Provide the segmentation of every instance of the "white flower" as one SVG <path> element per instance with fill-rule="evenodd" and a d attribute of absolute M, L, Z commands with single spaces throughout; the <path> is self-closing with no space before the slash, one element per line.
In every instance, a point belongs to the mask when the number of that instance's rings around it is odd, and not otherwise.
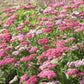
<path fill-rule="evenodd" d="M 51 63 L 58 63 L 58 58 L 51 60 Z"/>
<path fill-rule="evenodd" d="M 9 83 L 10 84 L 11 84 L 16 81 L 18 80 L 17 74 Z"/>

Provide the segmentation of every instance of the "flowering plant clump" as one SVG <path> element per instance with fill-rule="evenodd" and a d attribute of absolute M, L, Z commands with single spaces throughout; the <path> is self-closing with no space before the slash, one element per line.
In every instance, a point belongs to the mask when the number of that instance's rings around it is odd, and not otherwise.
<path fill-rule="evenodd" d="M 51 5 L 50 2 L 45 6 L 43 8 L 35 3 L 30 4 L 27 6 L 22 6 L 13 8 L 5 9 L 0 12 L 0 20 L 1 18 L 0 25 L 0 84 L 83 84 L 84 82 L 84 33 L 84 0 L 70 1 L 67 4 L 63 2 L 61 3 L 54 3 L 57 1 L 55 0 L 54 1 Z"/>

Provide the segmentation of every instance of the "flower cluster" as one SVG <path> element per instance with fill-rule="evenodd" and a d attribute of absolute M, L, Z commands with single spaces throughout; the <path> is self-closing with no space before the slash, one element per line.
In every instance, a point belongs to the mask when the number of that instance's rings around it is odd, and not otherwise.
<path fill-rule="evenodd" d="M 45 69 L 37 75 L 39 76 L 37 77 L 42 77 L 43 78 L 48 77 L 48 79 L 53 79 L 53 77 L 57 77 L 57 75 L 53 70 Z"/>
<path fill-rule="evenodd" d="M 73 67 L 73 66 L 77 67 L 84 66 L 84 59 L 81 60 L 80 60 L 69 62 L 67 63 L 68 67 Z"/>
<path fill-rule="evenodd" d="M 32 84 L 30 83 L 36 84 L 34 83 L 38 82 L 38 79 L 36 75 L 34 75 L 30 77 L 30 79 L 26 81 L 26 84 Z"/>
<path fill-rule="evenodd" d="M 64 73 L 70 76 L 73 75 L 77 74 L 75 73 L 79 71 L 76 69 L 67 69 L 69 70 Z"/>
<path fill-rule="evenodd" d="M 60 3 L 54 3 L 58 0 L 46 0 L 43 2 L 47 2 L 47 5 L 42 8 L 35 5 L 30 4 L 27 6 L 22 6 L 14 8 L 11 8 L 3 10 L 0 14 L 1 21 L 0 22 L 0 72 L 0 79 L 6 78 L 5 79 L 3 83 L 3 84 L 12 83 L 15 81 L 19 82 L 19 84 L 21 83 L 30 84 L 65 84 L 71 81 L 72 84 L 78 83 L 74 80 L 77 80 L 79 84 L 81 77 L 83 77 L 84 75 L 83 67 L 84 65 L 84 58 L 83 60 L 84 54 L 84 19 L 83 21 L 84 15 L 84 9 L 83 4 L 84 6 L 84 2 L 83 0 L 71 1 L 69 3 L 65 4 L 64 2 Z M 6 76 L 1 74 L 2 72 L 6 73 L 7 76 L 5 77 Z M 81 84 L 83 84 L 84 80 L 83 81 L 82 79 Z M 41 0 L 37 0 L 41 2 L 43 1 Z M 50 5 L 50 2 L 54 2 L 52 3 Z M 0 80 L 1 84 L 2 83 L 1 81 L 3 80 Z M 36 2 L 33 4 L 37 4 Z M 6 77 L 8 77 L 9 81 Z M 10 79 L 13 78 L 12 80 Z"/>
<path fill-rule="evenodd" d="M 26 74 L 22 76 L 20 80 L 20 84 L 22 82 L 25 82 L 28 78 L 29 74 Z"/>

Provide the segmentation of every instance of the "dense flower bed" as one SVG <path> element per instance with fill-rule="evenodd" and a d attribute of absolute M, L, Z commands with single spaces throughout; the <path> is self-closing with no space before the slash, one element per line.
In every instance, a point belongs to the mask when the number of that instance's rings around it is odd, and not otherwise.
<path fill-rule="evenodd" d="M 55 4 L 51 4 L 44 8 L 43 10 L 42 8 L 35 5 L 21 6 L 17 8 L 12 8 L 6 9 L 1 12 L 0 19 L 1 17 L 0 26 L 0 76 L 0 83 L 3 84 L 83 84 L 84 82 L 84 33 L 84 1 L 80 0 L 79 0 L 75 2 L 74 1 L 70 1 L 66 6 L 64 3 Z"/>

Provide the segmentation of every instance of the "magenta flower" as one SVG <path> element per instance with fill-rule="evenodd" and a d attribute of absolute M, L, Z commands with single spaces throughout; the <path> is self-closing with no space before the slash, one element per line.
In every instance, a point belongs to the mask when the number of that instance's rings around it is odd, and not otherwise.
<path fill-rule="evenodd" d="M 3 21 L 0 21 L 0 25 L 4 24 L 3 23 Z"/>
<path fill-rule="evenodd" d="M 6 55 L 6 54 L 5 50 L 0 50 L 0 57 L 5 57 Z"/>
<path fill-rule="evenodd" d="M 33 47 L 28 51 L 31 53 L 33 53 L 37 51 L 38 50 L 40 49 L 37 47 Z"/>
<path fill-rule="evenodd" d="M 39 38 L 38 43 L 42 43 L 44 46 L 44 44 L 48 44 L 48 38 L 42 38 L 44 39 L 40 39 Z"/>
<path fill-rule="evenodd" d="M 61 27 L 58 29 L 63 31 L 67 29 L 67 27 Z"/>
<path fill-rule="evenodd" d="M 47 61 L 43 62 L 43 63 L 39 68 L 39 70 L 42 70 L 46 68 L 52 69 L 52 68 L 56 67 L 56 64 L 54 63 L 49 62 L 51 61 Z"/>
<path fill-rule="evenodd" d="M 23 26 L 19 26 L 21 27 L 17 27 L 16 30 L 20 30 L 24 28 Z"/>
<path fill-rule="evenodd" d="M 38 80 L 38 79 L 36 75 L 33 75 L 33 77 L 32 75 L 28 81 L 26 81 L 26 84 L 34 84 L 39 81 Z"/>
<path fill-rule="evenodd" d="M 4 58 L 4 59 L 0 61 L 0 66 L 7 65 L 5 64 L 15 63 L 17 59 L 18 58 L 13 58 L 7 57 L 9 58 Z"/>
<path fill-rule="evenodd" d="M 70 38 L 65 40 L 64 39 L 65 43 L 68 43 L 76 39 L 73 37 Z"/>
<path fill-rule="evenodd" d="M 49 19 L 47 18 L 41 18 L 42 21 L 47 21 Z"/>
<path fill-rule="evenodd" d="M 39 76 L 37 77 L 42 77 L 43 78 L 48 77 L 48 79 L 53 79 L 53 77 L 57 77 L 57 74 L 52 70 L 45 69 L 37 75 Z"/>
<path fill-rule="evenodd" d="M 75 75 L 77 71 L 78 73 L 78 70 L 76 69 L 67 69 L 69 70 L 64 73 L 70 76 L 71 75 Z"/>
<path fill-rule="evenodd" d="M 13 64 L 13 66 L 18 67 L 20 67 L 21 63 L 20 65 L 20 61 L 17 61 L 17 62 Z"/>
<path fill-rule="evenodd" d="M 60 84 L 60 82 L 59 81 L 56 81 L 52 82 L 43 82 L 40 84 Z"/>
<path fill-rule="evenodd" d="M 43 30 L 46 34 L 47 33 L 51 31 L 53 31 L 53 29 L 51 28 L 47 28 Z"/>
<path fill-rule="evenodd" d="M 40 35 L 43 34 L 43 29 L 39 29 L 41 30 L 36 31 L 36 35 Z"/>
<path fill-rule="evenodd" d="M 79 72 L 76 76 L 76 77 L 83 76 L 84 74 L 84 72 Z"/>
<path fill-rule="evenodd" d="M 24 21 L 24 25 L 26 25 L 31 22 L 26 20 Z"/>
<path fill-rule="evenodd" d="M 24 57 L 21 59 L 19 60 L 25 62 L 26 62 L 33 59 L 34 56 L 37 56 L 37 54 L 31 54 L 31 55 Z"/>
<path fill-rule="evenodd" d="M 28 41 L 29 42 L 24 41 L 26 42 L 21 42 L 20 45 L 27 45 L 27 46 L 31 43 Z"/>
<path fill-rule="evenodd" d="M 21 77 L 20 82 L 21 83 L 22 83 L 26 81 L 27 81 L 29 74 L 25 74 Z"/>
<path fill-rule="evenodd" d="M 25 35 L 25 39 L 26 38 L 32 39 L 33 37 L 31 33 L 27 33 L 29 34 Z"/>

